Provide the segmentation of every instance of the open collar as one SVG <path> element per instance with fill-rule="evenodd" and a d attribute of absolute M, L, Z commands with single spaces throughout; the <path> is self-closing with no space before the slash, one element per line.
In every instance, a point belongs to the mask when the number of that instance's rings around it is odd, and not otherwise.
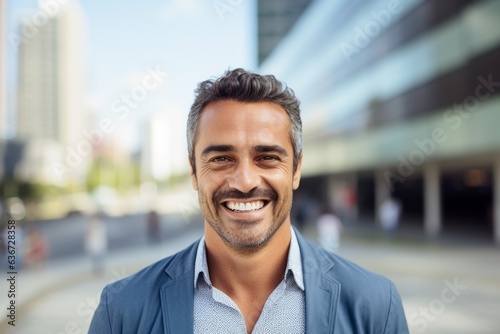
<path fill-rule="evenodd" d="M 305 286 L 304 288 L 302 265 L 300 248 L 298 242 L 295 231 L 291 227 L 291 239 L 289 251 L 288 253 L 287 264 L 284 275 L 284 279 L 287 283 L 289 279 L 293 279 L 299 288 L 304 292 Z M 205 238 L 202 237 L 197 247 L 197 250 L 195 262 L 193 280 L 193 288 L 196 290 L 200 275 L 206 284 L 212 287 L 206 254 Z"/>

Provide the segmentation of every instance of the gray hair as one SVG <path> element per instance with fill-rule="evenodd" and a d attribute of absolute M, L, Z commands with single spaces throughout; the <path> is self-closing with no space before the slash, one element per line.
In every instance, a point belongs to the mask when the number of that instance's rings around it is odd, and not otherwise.
<path fill-rule="evenodd" d="M 189 159 L 194 174 L 195 172 L 195 163 L 194 148 L 197 137 L 198 127 L 201 112 L 210 103 L 223 100 L 232 100 L 242 102 L 271 102 L 280 105 L 287 113 L 291 121 L 290 136 L 294 151 L 294 155 L 293 168 L 295 173 L 298 164 L 299 158 L 302 152 L 302 124 L 300 114 L 300 103 L 291 89 L 271 75 L 261 75 L 238 68 L 239 69 L 229 70 L 222 76 L 214 80 L 207 80 L 200 83 L 195 91 L 195 99 L 192 105 L 188 116 L 187 129 L 187 139 Z"/>

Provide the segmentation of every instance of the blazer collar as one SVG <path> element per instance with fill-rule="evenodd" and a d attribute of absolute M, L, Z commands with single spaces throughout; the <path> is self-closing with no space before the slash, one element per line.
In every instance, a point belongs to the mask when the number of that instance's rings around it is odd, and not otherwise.
<path fill-rule="evenodd" d="M 340 283 L 334 280 L 331 271 L 333 271 L 334 263 L 327 257 L 322 249 L 308 241 L 296 231 L 297 237 L 301 251 L 303 272 L 304 272 L 305 296 L 306 308 L 305 312 L 306 316 L 306 333 L 334 333 L 335 324 L 340 295 Z"/>
<path fill-rule="evenodd" d="M 301 253 L 305 289 L 306 313 L 306 333 L 334 333 L 334 329 L 340 295 L 340 283 L 334 280 L 331 272 L 334 266 L 333 262 L 327 258 L 323 250 L 306 240 L 299 232 L 295 230 Z M 165 271 L 167 278 L 161 289 L 161 300 L 164 328 L 164 332 L 172 334 L 193 333 L 194 288 L 193 283 L 194 268 L 197 249 L 199 240 L 186 249 L 175 255 L 167 265 Z"/>
<path fill-rule="evenodd" d="M 164 333 L 173 334 L 193 333 L 193 327 L 194 291 L 193 284 L 194 266 L 197 248 L 199 240 L 179 253 L 175 255 L 165 268 L 167 279 L 161 288 L 160 294 L 162 309 Z"/>

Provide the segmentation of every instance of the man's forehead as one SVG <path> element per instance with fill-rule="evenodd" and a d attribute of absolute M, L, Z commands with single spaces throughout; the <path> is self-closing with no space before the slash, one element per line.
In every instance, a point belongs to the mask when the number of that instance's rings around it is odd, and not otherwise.
<path fill-rule="evenodd" d="M 201 111 L 200 120 L 200 124 L 209 123 L 253 122 L 268 126 L 276 130 L 280 130 L 284 127 L 289 127 L 290 125 L 289 117 L 283 107 L 278 104 L 271 102 L 242 102 L 231 100 L 224 100 L 210 103 Z"/>
<path fill-rule="evenodd" d="M 206 107 L 201 114 L 196 144 L 201 144 L 200 139 L 204 147 L 211 145 L 231 145 L 237 147 L 244 147 L 247 149 L 253 147 L 278 144 L 289 149 L 293 148 L 290 136 L 290 121 L 288 115 L 281 106 L 274 103 L 267 102 L 247 103 L 232 101 L 219 101 Z"/>

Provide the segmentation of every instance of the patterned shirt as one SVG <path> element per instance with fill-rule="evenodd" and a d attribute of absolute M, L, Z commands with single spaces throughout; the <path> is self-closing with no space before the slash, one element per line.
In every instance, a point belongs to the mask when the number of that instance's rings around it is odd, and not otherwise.
<path fill-rule="evenodd" d="M 283 279 L 271 294 L 265 303 L 259 318 L 254 327 L 252 333 L 280 334 L 285 333 L 290 334 L 305 333 L 305 290 L 304 286 L 300 250 L 295 234 L 292 229 L 287 265 Z M 236 304 L 228 295 L 214 287 L 211 282 L 206 257 L 205 239 L 203 237 L 198 247 L 195 263 L 194 288 L 194 333 L 199 334 L 229 333 L 234 334 L 247 334 L 243 316 Z"/>

